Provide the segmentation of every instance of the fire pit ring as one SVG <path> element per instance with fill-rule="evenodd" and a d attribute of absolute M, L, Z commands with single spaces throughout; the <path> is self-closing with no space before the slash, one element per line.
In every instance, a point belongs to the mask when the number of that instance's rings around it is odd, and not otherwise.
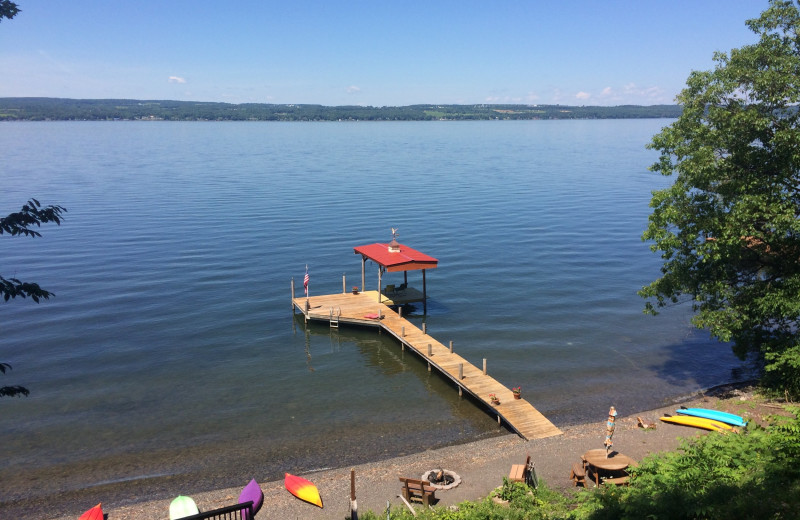
<path fill-rule="evenodd" d="M 428 481 L 432 487 L 442 490 L 452 489 L 461 483 L 461 477 L 453 471 L 441 469 L 428 470 L 422 475 L 421 480 Z"/>

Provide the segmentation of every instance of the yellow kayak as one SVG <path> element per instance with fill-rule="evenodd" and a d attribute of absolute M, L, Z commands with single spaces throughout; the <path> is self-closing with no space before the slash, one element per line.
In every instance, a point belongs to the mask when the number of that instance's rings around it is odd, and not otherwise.
<path fill-rule="evenodd" d="M 660 418 L 661 421 L 674 424 L 696 427 L 708 430 L 725 432 L 733 430 L 733 426 L 719 421 L 700 417 L 688 416 L 670 416 L 668 415 Z"/>

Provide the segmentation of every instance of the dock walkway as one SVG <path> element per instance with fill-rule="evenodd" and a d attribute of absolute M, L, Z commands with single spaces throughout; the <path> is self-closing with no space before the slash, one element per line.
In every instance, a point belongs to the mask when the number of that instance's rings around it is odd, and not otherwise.
<path fill-rule="evenodd" d="M 356 294 L 346 293 L 296 298 L 292 298 L 293 306 L 305 315 L 306 320 L 325 321 L 336 325 L 345 324 L 380 328 L 393 335 L 404 349 L 409 348 L 428 362 L 429 371 L 434 368 L 455 383 L 460 394 L 465 391 L 483 404 L 520 436 L 528 440 L 558 435 L 562 432 L 525 399 L 514 399 L 512 391 L 478 368 L 420 329 L 383 303 L 378 303 L 378 291 L 366 291 Z M 489 394 L 495 394 L 502 403 L 495 406 L 490 403 Z"/>

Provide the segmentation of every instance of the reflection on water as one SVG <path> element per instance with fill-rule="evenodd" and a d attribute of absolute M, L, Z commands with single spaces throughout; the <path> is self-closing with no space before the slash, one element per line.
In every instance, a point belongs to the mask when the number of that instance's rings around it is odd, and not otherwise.
<path fill-rule="evenodd" d="M 690 327 L 690 309 L 674 307 L 655 318 L 643 315 L 637 290 L 659 275 L 659 260 L 641 240 L 651 192 L 670 181 L 645 170 L 656 156 L 643 145 L 669 120 L 366 124 L 32 123 L 0 124 L 4 182 L 0 207 L 12 211 L 31 196 L 69 209 L 62 227 L 44 229 L 37 240 L 14 239 L 0 256 L 0 273 L 38 282 L 58 296 L 40 305 L 18 300 L 4 304 L 0 360 L 15 367 L 2 383 L 29 386 L 29 398 L 4 400 L 0 426 L 5 453 L 0 501 L 114 482 L 170 491 L 221 485 L 387 456 L 499 434 L 495 420 L 388 336 L 369 330 L 306 325 L 290 312 L 290 279 L 301 280 L 308 264 L 314 294 L 341 292 L 343 278 L 360 281 L 361 262 L 352 247 L 389 239 L 392 227 L 401 229 L 404 243 L 439 258 L 439 267 L 427 273 L 428 313 L 408 317 L 478 367 L 486 357 L 491 375 L 507 386 L 522 386 L 528 400 L 558 426 L 585 420 L 602 420 L 611 403 L 624 416 L 750 373 L 729 349 Z M 384 284 L 402 284 L 402 274 L 386 273 Z M 376 289 L 377 276 L 367 277 L 367 290 Z"/>

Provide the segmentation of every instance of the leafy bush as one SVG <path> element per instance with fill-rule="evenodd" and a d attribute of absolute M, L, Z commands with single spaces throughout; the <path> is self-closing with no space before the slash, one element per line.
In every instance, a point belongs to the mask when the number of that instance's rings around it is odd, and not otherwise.
<path fill-rule="evenodd" d="M 507 505 L 494 504 L 490 497 L 478 502 L 464 502 L 453 508 L 438 507 L 433 510 L 419 510 L 417 518 L 421 520 L 596 520 L 739 519 L 781 519 L 798 518 L 800 509 L 800 407 L 787 406 L 788 416 L 774 416 L 769 427 L 750 426 L 741 433 L 718 434 L 714 433 L 682 441 L 678 451 L 653 455 L 644 459 L 639 467 L 632 470 L 633 476 L 629 487 L 605 487 L 580 492 L 576 498 L 568 498 L 541 483 L 537 490 L 504 479 L 503 484 L 494 494 L 509 501 Z M 390 510 L 388 520 L 409 520 L 414 517 L 404 508 Z M 369 512 L 361 520 L 383 520 L 388 516 Z"/>
<path fill-rule="evenodd" d="M 494 491 L 492 495 L 497 497 L 502 500 L 510 502 L 517 502 L 521 500 L 529 493 L 530 489 L 527 485 L 521 482 L 512 482 L 507 477 L 503 477 L 503 484 L 501 487 Z"/>
<path fill-rule="evenodd" d="M 616 519 L 634 519 L 775 518 L 796 518 L 800 503 L 800 409 L 791 408 L 792 417 L 773 418 L 774 424 L 768 428 L 752 427 L 739 434 L 710 434 L 688 441 L 684 440 L 678 451 L 646 458 L 634 471 L 631 486 L 627 488 L 605 488 L 584 496 L 574 518 L 593 520 Z"/>

